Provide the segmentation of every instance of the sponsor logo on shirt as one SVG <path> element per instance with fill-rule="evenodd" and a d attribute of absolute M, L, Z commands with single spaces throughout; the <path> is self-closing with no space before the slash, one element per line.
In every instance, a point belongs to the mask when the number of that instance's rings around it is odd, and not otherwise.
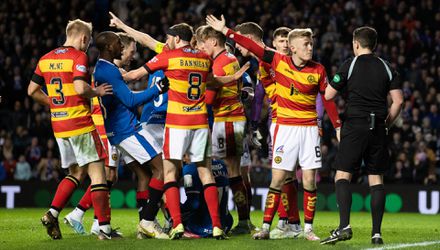
<path fill-rule="evenodd" d="M 82 65 L 78 64 L 77 66 L 76 64 L 76 69 L 81 72 L 86 73 L 87 71 L 87 69 L 85 65 Z"/>
<path fill-rule="evenodd" d="M 184 108 L 183 106 L 183 111 L 186 112 L 193 112 L 202 110 L 202 107 L 201 106 L 197 106 L 193 107 L 185 106 Z"/>

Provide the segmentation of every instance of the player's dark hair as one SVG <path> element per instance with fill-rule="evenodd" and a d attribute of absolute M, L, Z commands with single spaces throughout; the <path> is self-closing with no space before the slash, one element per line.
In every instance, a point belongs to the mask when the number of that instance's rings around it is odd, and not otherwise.
<path fill-rule="evenodd" d="M 262 40 L 263 38 L 264 33 L 261 27 L 257 24 L 253 22 L 246 22 L 241 24 L 240 24 L 235 27 L 235 31 L 238 32 L 239 32 L 243 35 L 252 35 L 256 38 Z"/>
<path fill-rule="evenodd" d="M 170 27 L 166 33 L 167 34 L 173 36 L 179 36 L 180 38 L 181 39 L 185 41 L 190 42 L 193 36 L 193 28 L 189 25 L 185 23 L 179 23 L 181 24 L 172 25 L 174 26 Z"/>
<path fill-rule="evenodd" d="M 100 53 L 104 52 L 107 48 L 106 47 L 114 42 L 114 39 L 119 39 L 119 37 L 116 33 L 109 31 L 105 31 L 100 33 L 96 36 L 95 43 L 95 44 Z"/>
<path fill-rule="evenodd" d="M 362 48 L 367 48 L 371 50 L 372 52 L 375 48 L 377 43 L 377 33 L 375 29 L 371 27 L 365 26 L 357 28 L 353 32 L 353 40 L 358 41 Z"/>
<path fill-rule="evenodd" d="M 217 40 L 218 44 L 220 47 L 224 47 L 225 46 L 226 38 L 222 33 L 213 29 L 212 27 L 208 26 L 201 30 L 201 38 L 202 40 L 206 40 L 210 38 L 213 38 Z"/>
<path fill-rule="evenodd" d="M 132 42 L 135 42 L 135 39 L 127 34 L 128 33 L 121 32 L 117 32 L 119 33 L 115 33 L 121 38 L 121 41 L 124 47 L 128 47 Z"/>
<path fill-rule="evenodd" d="M 281 37 L 287 37 L 289 33 L 291 30 L 290 28 L 286 27 L 280 27 L 276 29 L 273 33 L 273 39 L 275 39 L 275 38 L 280 36 Z"/>

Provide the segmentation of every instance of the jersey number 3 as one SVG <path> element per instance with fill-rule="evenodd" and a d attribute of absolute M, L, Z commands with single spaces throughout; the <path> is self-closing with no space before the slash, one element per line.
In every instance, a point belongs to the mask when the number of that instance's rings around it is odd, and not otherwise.
<path fill-rule="evenodd" d="M 60 95 L 58 96 L 60 97 L 52 97 L 51 100 L 54 105 L 63 105 L 65 102 L 65 97 L 63 92 L 61 91 L 63 90 L 62 87 L 63 87 L 62 83 L 62 79 L 57 77 L 53 77 L 55 78 L 51 78 L 50 83 L 51 84 L 55 84 L 59 87 L 55 88 L 55 92 Z"/>
<path fill-rule="evenodd" d="M 202 77 L 200 73 L 196 73 L 192 72 L 194 73 L 190 73 L 188 78 L 188 82 L 190 86 L 188 89 L 187 94 L 187 98 L 190 100 L 197 100 L 199 99 L 201 95 L 201 91 Z"/>

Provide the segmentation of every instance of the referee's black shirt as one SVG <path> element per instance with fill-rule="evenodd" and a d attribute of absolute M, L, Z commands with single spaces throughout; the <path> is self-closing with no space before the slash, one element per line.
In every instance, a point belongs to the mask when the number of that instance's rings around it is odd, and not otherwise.
<path fill-rule="evenodd" d="M 401 82 L 398 73 L 390 67 L 389 63 L 373 54 L 364 54 L 345 61 L 338 70 L 330 83 L 331 86 L 338 91 L 343 91 L 347 93 L 345 119 L 354 118 L 367 118 L 373 111 L 376 115 L 376 119 L 385 120 L 388 113 L 387 95 L 391 89 L 401 89 Z"/>

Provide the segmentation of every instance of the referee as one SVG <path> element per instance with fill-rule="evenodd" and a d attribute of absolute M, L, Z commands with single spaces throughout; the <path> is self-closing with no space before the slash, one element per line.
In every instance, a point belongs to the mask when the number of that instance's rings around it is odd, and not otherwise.
<path fill-rule="evenodd" d="M 383 244 L 381 233 L 381 225 L 385 204 L 385 194 L 383 180 L 383 175 L 388 168 L 387 130 L 393 123 L 400 113 L 403 99 L 399 77 L 396 71 L 391 68 L 388 62 L 373 54 L 377 41 L 377 31 L 370 27 L 361 27 L 354 30 L 353 35 L 353 49 L 355 57 L 346 61 L 339 69 L 326 89 L 324 97 L 328 100 L 334 98 L 339 90 L 347 93 L 347 99 L 346 114 L 341 133 L 341 140 L 335 163 L 336 174 L 335 183 L 337 202 L 339 208 L 340 222 L 339 227 L 331 232 L 330 236 L 320 244 L 334 244 L 338 241 L 348 240 L 352 238 L 352 230 L 350 224 L 350 213 L 352 198 L 350 183 L 353 173 L 360 168 L 363 160 L 367 169 L 371 198 L 372 226 L 372 244 Z M 390 108 L 387 103 L 387 94 L 390 94 L 392 102 Z"/>

